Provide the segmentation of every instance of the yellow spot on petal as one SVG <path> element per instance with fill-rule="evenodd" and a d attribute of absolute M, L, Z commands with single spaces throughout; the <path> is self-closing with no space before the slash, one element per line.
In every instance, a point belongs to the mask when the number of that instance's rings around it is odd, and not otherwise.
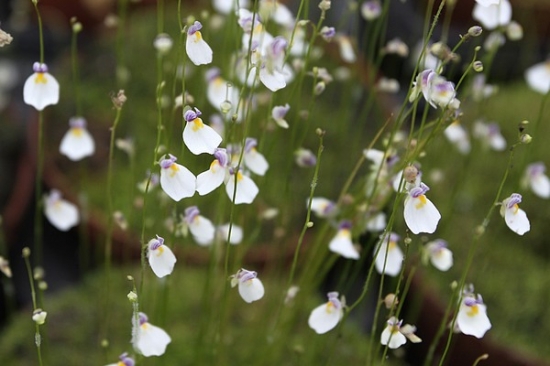
<path fill-rule="evenodd" d="M 194 37 L 194 42 L 196 43 L 202 40 L 202 35 L 200 31 L 196 31 L 194 34 L 195 38 Z"/>
<path fill-rule="evenodd" d="M 192 130 L 195 132 L 204 127 L 204 126 L 203 122 L 201 118 L 196 118 L 190 123 L 193 123 Z"/>
<path fill-rule="evenodd" d="M 237 172 L 236 177 L 237 182 L 241 181 L 243 178 L 243 176 L 241 172 Z"/>
<path fill-rule="evenodd" d="M 121 361 L 120 360 L 117 364 L 117 366 L 125 366 L 125 364 Z"/>
<path fill-rule="evenodd" d="M 162 245 L 160 246 L 156 249 L 157 254 L 156 252 L 157 257 L 158 256 L 161 256 L 162 255 L 164 251 L 164 247 Z"/>
<path fill-rule="evenodd" d="M 75 137 L 81 137 L 83 133 L 83 129 L 81 128 L 73 128 L 72 127 L 71 132 Z"/>
<path fill-rule="evenodd" d="M 174 177 L 175 175 L 179 170 L 179 168 L 177 164 L 172 164 L 170 167 L 170 170 L 171 168 L 172 172 L 170 172 L 170 177 Z"/>
<path fill-rule="evenodd" d="M 476 316 L 479 312 L 479 308 L 477 304 L 473 304 L 475 305 L 470 306 L 470 309 L 467 313 L 467 315 L 471 317 Z"/>
<path fill-rule="evenodd" d="M 146 322 L 142 324 L 140 325 L 142 326 L 140 326 L 142 330 L 147 330 L 149 325 L 150 324 Z"/>
<path fill-rule="evenodd" d="M 419 195 L 418 198 L 419 202 L 415 204 L 416 209 L 419 209 L 423 207 L 426 203 L 427 202 L 426 199 L 425 195 Z"/>
<path fill-rule="evenodd" d="M 513 209 L 513 213 L 516 214 L 517 214 L 517 213 L 519 209 L 519 208 L 518 204 L 514 204 Z"/>
<path fill-rule="evenodd" d="M 210 169 L 213 173 L 216 169 L 218 165 L 219 167 L 219 163 L 218 160 L 214 160 L 211 164 L 210 167 Z"/>
<path fill-rule="evenodd" d="M 44 73 L 36 73 L 35 82 L 36 84 L 40 83 L 45 84 L 47 83 L 47 78 L 46 78 Z"/>
<path fill-rule="evenodd" d="M 334 310 L 334 306 L 332 302 L 330 301 L 328 301 L 326 305 L 325 311 L 328 313 L 332 313 Z"/>
<path fill-rule="evenodd" d="M 393 250 L 396 246 L 396 242 L 394 241 L 390 241 L 388 246 L 388 250 Z"/>

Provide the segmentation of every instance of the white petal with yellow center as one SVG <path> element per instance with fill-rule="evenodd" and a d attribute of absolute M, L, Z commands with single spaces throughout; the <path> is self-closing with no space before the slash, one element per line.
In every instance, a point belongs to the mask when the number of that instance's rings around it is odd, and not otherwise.
<path fill-rule="evenodd" d="M 394 277 L 400 273 L 402 266 L 403 259 L 404 255 L 399 246 L 394 242 L 390 242 L 388 246 L 388 240 L 384 239 L 379 245 L 378 253 L 375 259 L 375 265 L 378 273 L 388 275 Z"/>
<path fill-rule="evenodd" d="M 85 128 L 73 128 L 75 127 L 69 129 L 62 139 L 60 146 L 60 152 L 66 156 L 71 160 L 76 161 L 83 159 L 85 157 L 93 155 L 95 151 L 95 143 L 90 133 Z"/>
<path fill-rule="evenodd" d="M 261 281 L 257 278 L 252 278 L 254 279 L 247 280 L 243 282 L 239 281 L 238 290 L 240 295 L 245 302 L 250 303 L 256 301 L 260 299 L 264 296 L 265 292 L 264 287 Z"/>
<path fill-rule="evenodd" d="M 343 313 L 341 309 L 336 309 L 330 301 L 315 308 L 311 313 L 309 317 L 308 322 L 309 327 L 313 329 L 316 333 L 321 334 L 326 333 L 334 328 L 338 323 L 342 317 Z"/>
<path fill-rule="evenodd" d="M 433 233 L 436 229 L 441 216 L 439 212 L 435 206 L 425 195 L 421 195 L 415 198 L 409 195 L 405 198 L 404 217 L 406 223 L 409 228 L 414 234 L 425 233 Z"/>
<path fill-rule="evenodd" d="M 252 203 L 259 191 L 259 190 L 254 181 L 247 176 L 240 173 L 237 174 L 237 179 L 235 199 L 235 204 L 248 204 Z M 231 175 L 226 185 L 226 192 L 229 198 L 233 201 L 233 197 L 235 188 L 235 176 L 236 175 Z"/>
<path fill-rule="evenodd" d="M 514 205 L 512 208 L 506 209 L 504 218 L 507 225 L 510 229 L 519 235 L 523 235 L 530 230 L 530 223 L 524 210 L 520 209 L 518 205 Z"/>
<path fill-rule="evenodd" d="M 167 346 L 171 341 L 171 337 L 162 329 L 147 322 L 139 326 L 137 341 L 134 345 L 135 349 L 145 357 L 156 356 L 160 356 L 164 354 Z"/>
<path fill-rule="evenodd" d="M 188 35 L 186 41 L 186 52 L 189 58 L 195 65 L 199 65 L 208 64 L 212 62 L 213 52 L 209 45 L 202 39 L 202 35 L 200 31 L 196 31 L 193 35 Z"/>
<path fill-rule="evenodd" d="M 46 106 L 58 104 L 59 98 L 59 84 L 55 78 L 49 73 L 35 73 L 28 77 L 24 85 L 23 94 L 24 102 L 27 104 L 32 106 L 39 111 L 43 110 Z"/>
<path fill-rule="evenodd" d="M 406 337 L 401 333 L 399 331 L 396 326 L 388 325 L 382 332 L 380 341 L 382 345 L 387 345 L 391 349 L 396 349 L 405 344 L 406 342 Z"/>
<path fill-rule="evenodd" d="M 210 244 L 213 242 L 215 235 L 215 228 L 210 220 L 200 215 L 199 215 L 194 218 L 192 223 L 189 224 L 189 229 L 195 240 L 199 245 L 205 246 Z"/>
<path fill-rule="evenodd" d="M 181 165 L 175 163 L 165 170 L 161 168 L 160 179 L 160 183 L 163 190 L 169 197 L 176 201 L 180 201 L 181 199 L 193 196 L 196 189 L 196 177 L 186 168 Z"/>
<path fill-rule="evenodd" d="M 269 165 L 265 157 L 254 148 L 250 152 L 246 153 L 243 158 L 246 166 L 249 170 L 258 175 L 263 176 L 269 167 Z"/>
<path fill-rule="evenodd" d="M 213 154 L 220 144 L 223 138 L 213 129 L 209 126 L 204 124 L 201 118 L 196 118 L 196 119 L 186 124 L 183 133 L 183 140 L 185 144 L 192 153 L 196 155 L 204 153 Z"/>
<path fill-rule="evenodd" d="M 205 195 L 211 192 L 220 186 L 224 181 L 226 173 L 226 170 L 220 166 L 217 160 L 214 160 L 211 164 L 210 169 L 202 173 L 197 176 L 197 185 L 196 189 L 200 196 Z"/>
<path fill-rule="evenodd" d="M 79 211 L 75 205 L 69 202 L 62 199 L 60 199 L 52 203 L 46 200 L 45 205 L 45 215 L 50 223 L 60 231 L 67 231 L 71 228 L 75 226 L 79 223 Z"/>
<path fill-rule="evenodd" d="M 177 260 L 170 248 L 165 245 L 161 245 L 160 247 L 154 250 L 148 252 L 148 260 L 152 270 L 157 277 L 161 278 L 166 276 L 172 273 L 175 264 Z"/>
<path fill-rule="evenodd" d="M 483 304 L 477 304 L 470 306 L 463 304 L 462 303 L 457 316 L 456 323 L 461 332 L 467 335 L 471 335 L 477 338 L 482 338 L 487 331 L 492 327 L 491 323 L 486 313 L 486 306 Z"/>
<path fill-rule="evenodd" d="M 329 250 L 342 256 L 349 259 L 359 259 L 360 255 L 355 248 L 351 239 L 351 234 L 349 230 L 345 229 L 341 229 L 331 241 L 329 245 Z"/>

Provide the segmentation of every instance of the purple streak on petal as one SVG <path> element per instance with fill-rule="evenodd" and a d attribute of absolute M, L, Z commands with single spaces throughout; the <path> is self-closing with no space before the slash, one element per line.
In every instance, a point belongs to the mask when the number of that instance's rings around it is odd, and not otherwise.
<path fill-rule="evenodd" d="M 247 153 L 257 146 L 257 139 L 253 138 L 247 138 L 246 137 L 244 150 L 246 154 Z"/>
<path fill-rule="evenodd" d="M 339 229 L 342 230 L 350 230 L 352 228 L 352 224 L 350 220 L 342 220 L 339 225 Z"/>
<path fill-rule="evenodd" d="M 271 46 L 272 55 L 276 57 L 282 55 L 287 46 L 287 42 L 283 37 L 279 36 L 278 36 L 272 41 Z"/>
<path fill-rule="evenodd" d="M 157 249 L 161 246 L 163 245 L 164 239 L 160 237 L 157 234 L 157 239 L 154 239 L 150 240 L 148 247 L 149 251 L 153 251 Z"/>
<path fill-rule="evenodd" d="M 46 64 L 42 63 L 36 62 L 33 65 L 33 71 L 36 73 L 44 73 L 48 72 L 48 68 Z"/>
<path fill-rule="evenodd" d="M 276 120 L 284 119 L 290 108 L 289 104 L 288 103 L 283 106 L 275 106 L 272 111 L 272 117 Z"/>
<path fill-rule="evenodd" d="M 528 165 L 527 169 L 528 175 L 532 178 L 534 178 L 544 174 L 546 170 L 546 168 L 543 162 L 538 162 Z"/>
<path fill-rule="evenodd" d="M 339 299 L 338 298 L 339 293 L 334 291 L 332 292 L 327 293 L 327 295 L 329 302 L 331 302 L 335 309 L 341 309 L 342 307 L 342 305 Z"/>
<path fill-rule="evenodd" d="M 139 312 L 139 325 L 143 325 L 143 324 L 148 322 L 148 318 L 146 314 L 141 312 Z"/>
<path fill-rule="evenodd" d="M 249 271 L 245 269 L 241 269 L 237 274 L 237 277 L 241 283 L 243 283 L 247 281 L 252 279 L 257 278 L 257 272 L 253 271 Z"/>
<path fill-rule="evenodd" d="M 135 365 L 135 361 L 130 357 L 129 358 L 128 353 L 125 352 L 119 356 L 119 360 L 126 366 L 133 366 Z"/>
<path fill-rule="evenodd" d="M 213 68 L 208 69 L 205 75 L 207 81 L 210 82 L 217 78 L 221 76 L 221 71 L 220 69 L 216 67 L 211 67 Z"/>
<path fill-rule="evenodd" d="M 184 119 L 188 122 L 192 122 L 202 114 L 199 109 L 195 107 L 194 110 L 192 109 L 187 110 L 184 114 Z"/>

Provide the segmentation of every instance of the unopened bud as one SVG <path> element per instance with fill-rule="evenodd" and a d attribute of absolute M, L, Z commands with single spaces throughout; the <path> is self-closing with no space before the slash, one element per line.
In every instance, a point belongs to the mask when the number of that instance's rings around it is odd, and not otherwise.
<path fill-rule="evenodd" d="M 412 239 L 410 237 L 406 237 L 404 240 L 404 242 L 407 246 L 408 245 L 412 243 Z"/>
<path fill-rule="evenodd" d="M 473 62 L 473 67 L 474 71 L 478 72 L 482 72 L 484 68 L 482 62 L 478 60 L 477 60 Z"/>
<path fill-rule="evenodd" d="M 45 322 L 47 316 L 47 312 L 39 308 L 38 308 L 33 311 L 32 320 L 39 325 L 43 325 Z"/>
<path fill-rule="evenodd" d="M 326 11 L 330 9 L 331 7 L 331 1 L 329 0 L 321 0 L 320 4 L 319 2 L 319 7 L 322 11 Z"/>
<path fill-rule="evenodd" d="M 226 114 L 230 112 L 232 107 L 232 103 L 228 100 L 225 100 L 221 103 L 220 108 L 220 109 L 223 114 Z"/>
<path fill-rule="evenodd" d="M 72 27 L 72 31 L 75 33 L 78 33 L 82 31 L 82 24 L 79 22 L 78 22 L 76 17 L 72 17 L 71 20 Z"/>
<path fill-rule="evenodd" d="M 526 144 L 527 144 L 531 143 L 532 139 L 532 137 L 528 134 L 522 134 L 520 138 L 521 143 Z"/>
<path fill-rule="evenodd" d="M 508 25 L 506 29 L 506 33 L 509 40 L 514 41 L 521 40 L 523 37 L 523 30 L 522 26 L 518 23 L 514 21 L 513 21 L 508 24 Z"/>
<path fill-rule="evenodd" d="M 403 175 L 406 182 L 411 183 L 415 183 L 416 179 L 418 175 L 418 169 L 414 166 L 412 165 L 405 167 Z"/>
<path fill-rule="evenodd" d="M 42 291 L 46 291 L 48 289 L 48 285 L 46 281 L 39 281 L 38 284 L 38 288 Z"/>
<path fill-rule="evenodd" d="M 117 94 L 111 96 L 111 100 L 115 108 L 120 109 L 122 108 L 124 104 L 127 100 L 124 90 L 120 89 Z"/>
<path fill-rule="evenodd" d="M 130 291 L 127 296 L 128 300 L 131 302 L 137 302 L 138 298 L 137 294 L 133 291 Z"/>
<path fill-rule="evenodd" d="M 481 26 L 473 26 L 468 29 L 468 35 L 471 37 L 477 37 L 481 35 L 483 30 Z"/>
<path fill-rule="evenodd" d="M 326 86 L 325 82 L 324 81 L 320 81 L 315 85 L 314 92 L 315 95 L 319 95 L 325 90 Z"/>
<path fill-rule="evenodd" d="M 28 258 L 30 256 L 31 252 L 31 251 L 28 247 L 24 247 L 22 251 L 22 255 L 24 258 Z"/>
<path fill-rule="evenodd" d="M 398 299 L 396 295 L 392 293 L 391 293 L 387 295 L 386 295 L 383 301 L 384 304 L 387 309 L 391 309 L 391 308 L 399 303 Z"/>

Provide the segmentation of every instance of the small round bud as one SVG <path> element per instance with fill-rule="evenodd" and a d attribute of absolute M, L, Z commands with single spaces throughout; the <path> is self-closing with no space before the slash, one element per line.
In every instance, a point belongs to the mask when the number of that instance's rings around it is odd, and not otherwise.
<path fill-rule="evenodd" d="M 404 242 L 406 245 L 410 245 L 412 243 L 412 239 L 410 237 L 406 237 L 404 240 Z"/>
<path fill-rule="evenodd" d="M 322 128 L 317 128 L 316 131 L 315 131 L 318 136 L 320 136 L 320 137 L 325 135 L 326 131 L 321 129 Z"/>
<path fill-rule="evenodd" d="M 485 230 L 485 227 L 481 225 L 480 225 L 476 227 L 475 232 L 477 235 L 481 235 L 484 234 Z"/>
<path fill-rule="evenodd" d="M 128 281 L 134 281 L 134 277 L 130 275 L 126 275 L 128 276 L 126 277 Z"/>
<path fill-rule="evenodd" d="M 468 35 L 471 37 L 477 37 L 481 35 L 483 30 L 481 26 L 473 26 L 468 29 Z"/>
<path fill-rule="evenodd" d="M 320 81 L 315 85 L 314 92 L 315 95 L 319 95 L 325 90 L 326 86 L 325 82 L 324 81 Z"/>
<path fill-rule="evenodd" d="M 32 320 L 39 325 L 43 325 L 45 322 L 47 316 L 47 312 L 39 308 L 38 308 L 33 311 Z"/>
<path fill-rule="evenodd" d="M 73 17 L 71 20 L 72 26 L 72 30 L 74 33 L 78 33 L 82 31 L 83 27 L 81 23 L 75 20 L 77 19 Z M 73 21 L 74 18 L 74 23 Z"/>
<path fill-rule="evenodd" d="M 44 278 L 45 274 L 44 268 L 39 266 L 38 266 L 34 268 L 33 275 L 34 280 L 41 280 Z"/>
<path fill-rule="evenodd" d="M 418 175 L 418 169 L 414 166 L 412 165 L 405 167 L 403 175 L 406 182 L 411 183 L 415 183 L 416 179 Z"/>
<path fill-rule="evenodd" d="M 321 0 L 320 4 L 319 2 L 319 7 L 322 11 L 326 11 L 330 9 L 331 7 L 331 1 L 329 0 Z"/>
<path fill-rule="evenodd" d="M 477 60 L 473 62 L 473 67 L 474 71 L 478 72 L 482 72 L 484 68 L 482 62 L 478 60 Z"/>
<path fill-rule="evenodd" d="M 38 288 L 42 291 L 46 291 L 48 289 L 48 285 L 46 281 L 42 281 L 38 282 Z"/>
<path fill-rule="evenodd" d="M 31 251 L 28 247 L 24 247 L 22 251 L 22 255 L 24 258 L 28 258 L 30 256 L 31 252 Z"/>
<path fill-rule="evenodd" d="M 477 52 L 481 50 L 481 46 L 476 46 L 475 49 L 476 53 Z"/>
<path fill-rule="evenodd" d="M 305 225 L 309 228 L 310 228 L 314 226 L 314 223 L 311 221 L 310 221 Z"/>
<path fill-rule="evenodd" d="M 458 284 L 456 280 L 452 282 L 450 286 L 452 290 L 455 290 L 458 286 Z"/>
<path fill-rule="evenodd" d="M 514 41 L 521 40 L 523 37 L 523 30 L 522 26 L 518 23 L 514 21 L 511 21 L 506 28 L 506 33 L 509 40 Z"/>
<path fill-rule="evenodd" d="M 128 298 L 130 302 L 137 302 L 138 298 L 138 296 L 134 291 L 130 291 L 127 296 L 127 298 Z"/>
<path fill-rule="evenodd" d="M 232 107 L 232 103 L 228 100 L 225 100 L 221 103 L 220 108 L 220 109 L 223 114 L 226 114 L 230 112 Z"/>
<path fill-rule="evenodd" d="M 527 144 L 531 143 L 532 139 L 532 137 L 528 134 L 522 134 L 520 138 L 521 143 L 526 144 Z"/>
<path fill-rule="evenodd" d="M 105 348 L 109 347 L 109 341 L 106 339 L 102 339 L 100 345 L 101 343 L 101 347 L 103 348 Z"/>
<path fill-rule="evenodd" d="M 392 293 L 386 295 L 384 299 L 382 300 L 384 304 L 387 309 L 391 309 L 391 308 L 399 303 L 398 299 L 396 295 Z"/>

